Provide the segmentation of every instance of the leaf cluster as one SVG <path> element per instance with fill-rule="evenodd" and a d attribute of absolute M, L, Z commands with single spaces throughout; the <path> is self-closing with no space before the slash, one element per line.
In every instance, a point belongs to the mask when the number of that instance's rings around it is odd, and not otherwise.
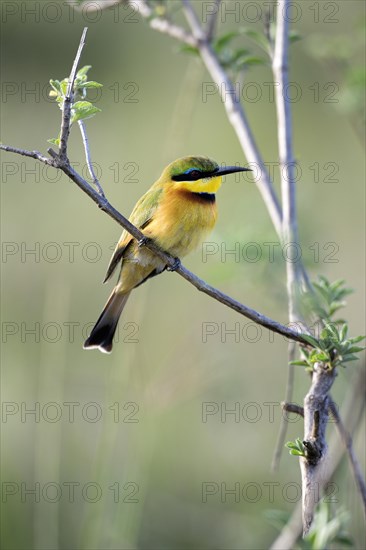
<path fill-rule="evenodd" d="M 344 509 L 340 508 L 334 511 L 329 503 L 324 500 L 319 503 L 316 511 L 312 528 L 309 534 L 303 539 L 298 540 L 295 548 L 303 550 L 324 550 L 332 548 L 354 547 L 354 542 L 347 528 L 347 524 L 349 521 L 349 515 Z M 290 519 L 290 513 L 286 511 L 275 509 L 265 510 L 265 516 L 268 522 L 280 532 L 281 532 Z"/>
<path fill-rule="evenodd" d="M 233 72 L 237 76 L 240 72 L 244 72 L 251 67 L 261 65 L 268 65 L 271 57 L 272 45 L 272 32 L 269 37 L 263 32 L 250 28 L 242 27 L 234 31 L 230 31 L 217 37 L 212 43 L 212 47 L 222 67 Z M 249 48 L 236 47 L 233 45 L 234 39 L 243 36 L 251 40 L 262 51 L 262 55 L 257 55 Z M 191 46 L 182 46 L 181 51 L 199 56 L 199 48 Z M 299 39 L 299 35 L 294 31 L 289 35 L 290 43 Z"/>
<path fill-rule="evenodd" d="M 343 508 L 337 508 L 334 514 L 329 503 L 324 501 L 319 506 L 315 516 L 312 530 L 306 537 L 304 541 L 306 545 L 305 548 L 313 550 L 325 550 L 329 547 L 331 543 L 338 543 L 338 547 L 341 545 L 349 547 L 353 547 L 353 541 L 346 528 L 346 526 L 349 520 L 349 515 Z"/>
<path fill-rule="evenodd" d="M 345 281 L 341 279 L 331 283 L 323 276 L 319 276 L 317 281 L 312 282 L 316 293 L 312 303 L 312 308 L 319 318 L 328 320 L 332 320 L 336 323 L 345 322 L 341 319 L 335 320 L 332 319 L 335 313 L 340 309 L 346 305 L 344 298 L 353 292 L 352 289 L 345 287 Z"/>
<path fill-rule="evenodd" d="M 293 441 L 289 441 L 285 444 L 288 449 L 289 449 L 289 454 L 296 456 L 299 456 L 306 457 L 306 450 L 301 439 L 297 438 L 293 443 Z"/>
<path fill-rule="evenodd" d="M 362 351 L 366 348 L 354 345 L 365 339 L 364 335 L 351 338 L 347 338 L 348 326 L 345 322 L 340 328 L 338 324 L 327 323 L 321 332 L 319 340 L 309 335 L 302 335 L 309 343 L 313 349 L 302 348 L 301 350 L 304 360 L 294 361 L 290 364 L 304 366 L 308 369 L 313 370 L 315 363 L 321 362 L 325 368 L 331 369 L 340 366 L 346 366 L 346 363 L 359 359 L 355 354 Z"/>
<path fill-rule="evenodd" d="M 340 280 L 330 283 L 325 277 L 321 276 L 313 285 L 315 291 L 310 298 L 312 304 L 313 310 L 323 322 L 323 327 L 319 338 L 305 334 L 303 336 L 310 346 L 309 348 L 303 347 L 301 349 L 302 359 L 290 363 L 294 365 L 305 366 L 308 370 L 312 371 L 316 363 L 322 363 L 324 367 L 330 369 L 340 366 L 344 366 L 349 362 L 357 359 L 356 354 L 366 348 L 354 345 L 363 340 L 364 336 L 348 338 L 348 324 L 342 319 L 338 319 L 334 320 L 333 317 L 340 309 L 346 305 L 344 298 L 353 291 L 345 286 L 345 280 Z"/>
<path fill-rule="evenodd" d="M 77 72 L 74 83 L 73 92 L 73 98 L 71 110 L 71 118 L 70 125 L 80 120 L 84 120 L 92 117 L 101 110 L 86 99 L 88 90 L 92 89 L 101 88 L 103 84 L 93 81 L 89 81 L 87 75 L 88 72 L 91 67 L 90 65 L 86 65 Z M 62 81 L 50 79 L 51 90 L 49 96 L 55 99 L 62 111 L 63 105 L 66 97 L 68 85 L 68 78 L 64 78 Z M 60 135 L 58 138 L 50 139 L 48 141 L 58 146 L 60 145 Z"/>

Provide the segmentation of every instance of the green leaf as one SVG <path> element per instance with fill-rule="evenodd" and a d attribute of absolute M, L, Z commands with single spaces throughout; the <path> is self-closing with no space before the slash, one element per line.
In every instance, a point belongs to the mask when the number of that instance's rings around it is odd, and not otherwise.
<path fill-rule="evenodd" d="M 246 56 L 240 61 L 240 65 L 247 66 L 262 65 L 266 64 L 266 60 L 263 58 L 256 56 Z"/>
<path fill-rule="evenodd" d="M 328 334 L 336 338 L 337 342 L 339 339 L 339 334 L 337 328 L 333 324 L 329 323 L 327 323 L 325 329 L 327 332 L 328 330 Z"/>
<path fill-rule="evenodd" d="M 308 366 L 308 363 L 306 361 L 298 360 L 293 360 L 295 361 L 290 361 L 289 363 L 290 365 L 299 366 Z"/>
<path fill-rule="evenodd" d="M 333 301 L 329 309 L 329 316 L 331 316 L 337 311 L 346 305 L 346 302 L 344 301 Z"/>
<path fill-rule="evenodd" d="M 289 451 L 290 454 L 296 456 L 304 456 L 304 453 L 300 451 L 293 449 Z"/>
<path fill-rule="evenodd" d="M 214 45 L 214 50 L 218 53 L 226 46 L 230 43 L 231 39 L 232 40 L 239 35 L 239 31 L 232 31 L 223 35 L 217 39 Z"/>
<path fill-rule="evenodd" d="M 301 334 L 302 338 L 308 342 L 312 347 L 317 348 L 319 347 L 319 341 L 317 340 L 313 337 L 307 334 Z"/>
<path fill-rule="evenodd" d="M 358 357 L 354 355 L 350 354 L 346 354 L 340 357 L 340 362 L 343 363 L 349 362 L 352 361 L 358 360 Z"/>
<path fill-rule="evenodd" d="M 52 139 L 48 139 L 47 142 L 48 142 L 55 145 L 59 147 L 60 143 L 60 138 L 50 138 Z"/>
<path fill-rule="evenodd" d="M 289 32 L 289 39 L 290 43 L 294 43 L 302 39 L 302 37 L 298 31 L 294 30 L 293 30 Z"/>
<path fill-rule="evenodd" d="M 356 337 L 350 338 L 349 341 L 351 343 L 356 343 L 361 341 L 365 339 L 366 337 L 366 336 L 358 336 Z"/>
<path fill-rule="evenodd" d="M 68 83 L 68 78 L 64 78 L 60 83 L 61 91 L 62 96 L 65 97 L 67 91 Z"/>
<path fill-rule="evenodd" d="M 315 282 L 314 281 L 313 285 L 326 302 L 328 305 L 329 301 L 329 293 L 327 289 L 320 285 Z"/>
<path fill-rule="evenodd" d="M 184 45 L 180 47 L 178 51 L 184 53 L 186 53 L 198 56 L 200 55 L 199 49 L 196 47 L 188 45 Z"/>
<path fill-rule="evenodd" d="M 84 88 L 99 88 L 103 87 L 103 84 L 99 83 L 95 81 L 86 81 L 88 82 L 84 82 L 81 87 Z"/>
<path fill-rule="evenodd" d="M 289 441 L 284 445 L 289 449 L 289 453 L 292 455 L 297 456 L 305 456 L 305 451 L 304 446 L 300 438 L 296 438 L 295 442 Z"/>
<path fill-rule="evenodd" d="M 345 324 L 341 327 L 340 332 L 340 339 L 341 341 L 345 340 L 346 337 L 348 332 L 348 326 L 349 325 Z"/>
<path fill-rule="evenodd" d="M 50 79 L 49 83 L 50 83 L 51 86 L 57 93 L 58 94 L 62 93 L 60 82 L 57 80 Z"/>
<path fill-rule="evenodd" d="M 96 113 L 102 110 L 96 107 L 91 103 L 87 101 L 79 101 L 74 103 L 72 110 L 73 114 L 71 120 L 71 124 L 79 120 L 83 120 L 91 117 L 95 115 Z"/>
<path fill-rule="evenodd" d="M 353 346 L 347 349 L 347 353 L 358 353 L 366 349 L 365 347 L 355 346 Z"/>
<path fill-rule="evenodd" d="M 240 32 L 251 39 L 267 52 L 268 50 L 269 45 L 267 37 L 262 33 L 258 31 L 249 28 L 244 27 L 240 29 Z"/>
<path fill-rule="evenodd" d="M 76 77 L 77 78 L 79 78 L 87 75 L 87 73 L 92 66 L 90 65 L 85 65 L 85 66 L 78 70 Z"/>
<path fill-rule="evenodd" d="M 236 62 L 240 60 L 240 58 L 247 56 L 250 53 L 249 50 L 241 48 L 237 49 L 239 50 L 234 51 L 231 57 L 232 62 Z"/>
<path fill-rule="evenodd" d="M 316 355 L 316 360 L 319 362 L 325 362 L 329 361 L 329 355 L 325 352 L 321 352 Z"/>
<path fill-rule="evenodd" d="M 335 541 L 340 543 L 344 545 L 352 547 L 354 545 L 354 541 L 353 540 L 350 536 L 346 535 L 337 535 Z"/>

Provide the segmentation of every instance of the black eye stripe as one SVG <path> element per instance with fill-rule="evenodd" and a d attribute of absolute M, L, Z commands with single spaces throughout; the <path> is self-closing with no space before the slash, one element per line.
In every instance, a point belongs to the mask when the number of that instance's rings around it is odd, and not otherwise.
<path fill-rule="evenodd" d="M 194 170 L 187 174 L 187 173 L 180 174 L 172 176 L 172 180 L 175 181 L 196 181 L 205 178 L 209 177 L 213 177 L 218 169 L 213 170 L 215 171 L 209 172 L 203 172 L 198 170 Z"/>

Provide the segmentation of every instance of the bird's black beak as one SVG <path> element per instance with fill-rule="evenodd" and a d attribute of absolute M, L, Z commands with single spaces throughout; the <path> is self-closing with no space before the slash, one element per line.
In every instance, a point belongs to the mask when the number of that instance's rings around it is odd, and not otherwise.
<path fill-rule="evenodd" d="M 216 176 L 218 175 L 221 176 L 228 174 L 239 172 L 249 171 L 253 171 L 252 170 L 247 168 L 236 166 L 226 166 L 228 167 L 223 167 L 218 169 L 213 175 Z"/>

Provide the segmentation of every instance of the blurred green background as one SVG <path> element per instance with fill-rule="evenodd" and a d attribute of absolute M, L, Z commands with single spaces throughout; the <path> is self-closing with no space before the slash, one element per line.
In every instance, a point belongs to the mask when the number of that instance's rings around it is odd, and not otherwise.
<path fill-rule="evenodd" d="M 100 285 L 120 229 L 72 183 L 30 159 L 2 154 L 2 340 L 3 460 L 2 547 L 7 549 L 124 548 L 267 548 L 278 532 L 264 517 L 270 508 L 291 512 L 300 495 L 299 462 L 284 451 L 279 473 L 271 474 L 270 465 L 279 427 L 287 373 L 287 342 L 247 323 L 244 318 L 198 292 L 177 275 L 166 273 L 139 288 L 130 300 L 120 324 L 119 339 L 111 356 L 83 351 L 82 342 L 111 290 Z M 126 216 L 170 160 L 190 154 L 201 154 L 229 164 L 246 162 L 217 93 L 203 100 L 202 89 L 212 80 L 198 60 L 179 52 L 179 43 L 154 31 L 128 8 L 91 14 L 76 12 L 64 2 L 2 2 L 2 142 L 45 152 L 48 139 L 58 135 L 60 111 L 48 98 L 49 79 L 68 75 L 84 25 L 90 27 L 81 65 L 91 64 L 90 78 L 105 84 L 95 103 L 103 112 L 86 123 L 94 162 L 109 201 Z M 302 94 L 293 104 L 294 148 L 302 173 L 297 189 L 302 254 L 312 277 L 322 273 L 332 280 L 343 277 L 354 290 L 345 312 L 353 335 L 365 333 L 363 98 L 360 71 L 363 62 L 364 4 L 358 1 L 336 2 L 326 9 L 324 2 L 300 2 L 301 14 L 294 26 L 303 38 L 291 47 L 290 77 Z M 217 252 L 205 258 L 201 250 L 184 260 L 187 268 L 242 302 L 282 322 L 286 322 L 285 265 L 278 245 L 273 263 L 265 243 L 279 243 L 257 189 L 250 178 L 229 179 L 218 195 L 219 221 L 210 239 Z M 270 69 L 254 66 L 245 76 L 245 107 L 265 161 L 277 162 L 275 107 L 269 97 Z M 352 513 L 348 526 L 356 548 L 362 548 L 365 534 L 360 500 L 346 462 L 335 480 L 338 504 Z M 225 7 L 239 10 L 240 24 L 259 29 L 251 4 L 264 11 L 265 2 L 225 2 Z M 339 373 L 332 395 L 340 404 L 361 364 L 357 363 Z M 68 152 L 77 169 L 86 175 L 80 136 L 74 127 Z M 298 368 L 294 401 L 300 403 L 309 385 L 308 375 Z M 364 468 L 365 460 L 364 424 L 355 437 L 356 452 Z M 219 34 L 238 27 L 233 16 L 220 17 Z M 288 440 L 302 435 L 302 421 L 289 424 Z M 247 244 L 255 242 L 263 257 L 255 262 Z M 211 403 L 212 414 L 203 422 L 204 403 Z M 244 37 L 236 45 L 253 47 Z M 236 248 L 241 258 L 223 252 Z M 235 486 L 240 495 L 224 494 Z M 239 418 L 224 411 L 237 408 Z M 204 497 L 205 482 L 213 494 Z M 207 326 L 216 334 L 203 336 Z M 199 14 L 203 4 L 194 2 Z"/>

